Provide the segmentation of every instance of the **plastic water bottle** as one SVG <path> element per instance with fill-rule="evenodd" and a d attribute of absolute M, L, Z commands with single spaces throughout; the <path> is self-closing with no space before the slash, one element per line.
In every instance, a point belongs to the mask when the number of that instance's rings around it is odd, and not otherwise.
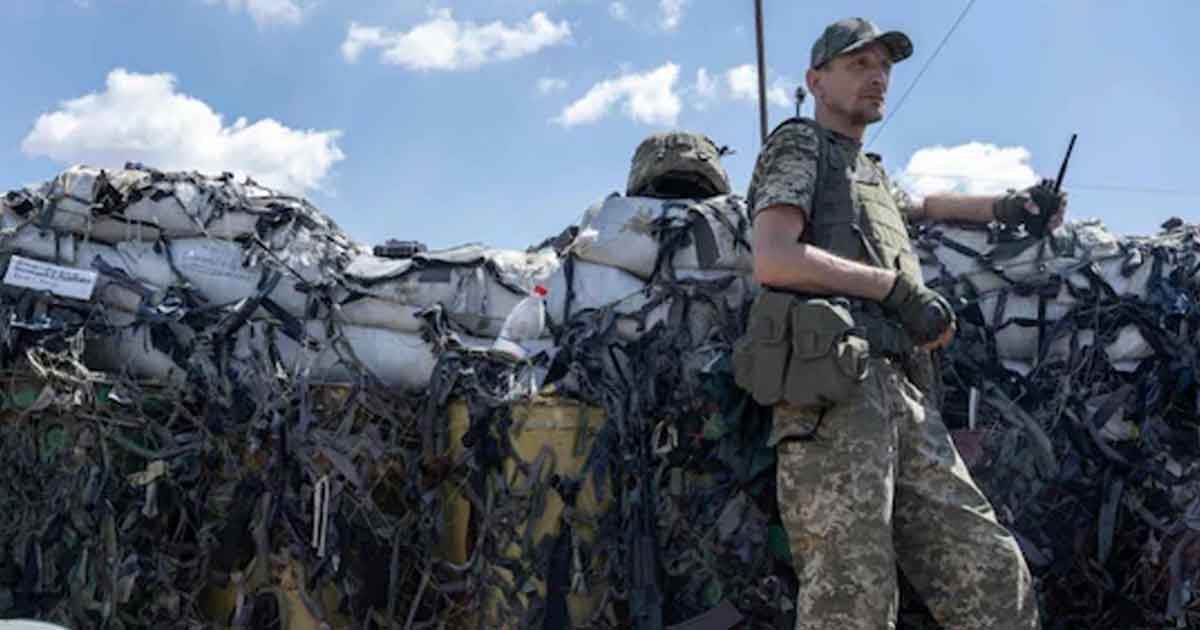
<path fill-rule="evenodd" d="M 521 345 L 521 341 L 536 339 L 541 336 L 545 325 L 545 305 L 544 301 L 547 291 L 543 285 L 537 285 L 531 294 L 519 301 L 507 317 L 491 349 L 516 360 L 524 359 L 528 354 L 527 349 Z"/>

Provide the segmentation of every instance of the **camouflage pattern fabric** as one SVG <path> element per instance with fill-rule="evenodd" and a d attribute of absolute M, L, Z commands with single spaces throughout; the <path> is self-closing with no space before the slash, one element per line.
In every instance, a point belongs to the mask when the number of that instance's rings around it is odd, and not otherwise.
<path fill-rule="evenodd" d="M 722 151 L 710 138 L 701 134 L 680 131 L 652 134 L 638 145 L 632 160 L 626 191 L 627 196 L 642 196 L 666 198 L 697 198 L 729 194 L 731 190 L 727 174 L 720 162 Z"/>
<path fill-rule="evenodd" d="M 789 124 L 785 120 L 768 138 L 758 157 L 747 196 L 748 208 L 751 219 L 763 209 L 780 204 L 803 208 L 807 220 L 813 204 L 817 175 L 816 165 L 819 153 L 819 140 L 813 127 L 801 124 Z M 888 178 L 880 163 L 878 170 L 901 213 L 910 217 L 918 202 Z M 844 152 L 842 163 L 853 164 L 861 145 L 848 138 L 840 137 L 843 141 L 832 144 L 831 150 Z M 877 154 L 867 154 L 873 161 L 880 162 Z"/>
<path fill-rule="evenodd" d="M 752 176 L 747 199 L 751 220 L 762 210 L 775 205 L 785 204 L 803 208 L 807 219 L 812 208 L 817 176 L 817 163 L 819 152 L 819 140 L 815 131 L 809 125 L 783 124 L 771 133 L 760 152 Z"/>
<path fill-rule="evenodd" d="M 819 421 L 817 412 L 784 405 L 775 408 L 776 434 L 785 436 L 817 427 L 816 436 L 809 440 L 785 439 L 778 444 L 778 502 L 799 578 L 796 629 L 839 628 L 845 630 L 895 628 L 898 603 L 897 564 L 943 627 L 958 630 L 1039 629 L 1038 608 L 1031 577 L 1014 537 L 998 522 L 991 505 L 973 481 L 940 416 L 897 366 L 887 359 L 871 359 L 871 372 L 859 401 L 829 409 Z"/>

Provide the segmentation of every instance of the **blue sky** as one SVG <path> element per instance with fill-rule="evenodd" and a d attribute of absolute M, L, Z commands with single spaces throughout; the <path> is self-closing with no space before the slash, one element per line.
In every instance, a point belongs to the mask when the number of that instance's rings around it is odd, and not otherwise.
<path fill-rule="evenodd" d="M 738 152 L 724 160 L 736 190 L 744 193 L 758 146 L 757 110 L 753 99 L 754 24 L 752 0 L 362 0 L 7 0 L 0 68 L 8 79 L 0 101 L 0 188 L 7 190 L 47 179 L 72 162 L 116 167 L 128 159 L 166 168 L 248 172 L 260 180 L 302 193 L 363 243 L 413 237 L 436 247 L 474 241 L 521 249 L 561 230 L 606 193 L 623 189 L 632 149 L 647 133 L 672 128 L 699 130 Z M 895 117 L 869 147 L 882 153 L 888 168 L 916 191 L 991 190 L 1054 174 L 1072 131 L 1081 134 L 1067 179 L 1072 218 L 1097 217 L 1119 233 L 1151 233 L 1171 215 L 1200 220 L 1200 186 L 1193 173 L 1200 133 L 1193 109 L 1200 98 L 1193 25 L 1200 23 L 1200 3 L 1189 0 L 1031 2 L 978 0 Z M 859 14 L 910 34 L 916 49 L 912 59 L 895 67 L 888 99 L 891 110 L 966 4 L 966 0 L 823 2 L 765 0 L 768 82 L 773 88 L 772 125 L 790 114 L 787 96 L 802 79 L 812 41 L 827 23 Z"/>

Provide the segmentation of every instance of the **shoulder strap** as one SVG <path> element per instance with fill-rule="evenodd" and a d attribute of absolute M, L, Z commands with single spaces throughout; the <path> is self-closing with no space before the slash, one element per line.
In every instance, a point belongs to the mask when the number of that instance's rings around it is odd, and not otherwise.
<path fill-rule="evenodd" d="M 816 173 L 813 191 L 813 207 L 809 209 L 809 219 L 806 223 L 803 231 L 799 238 L 800 242 L 811 242 L 810 232 L 817 209 L 817 203 L 820 198 L 820 194 L 824 187 L 825 172 L 828 159 L 829 144 L 825 135 L 815 120 L 804 118 L 792 118 L 780 125 L 780 127 L 790 122 L 809 125 L 815 130 L 818 141 L 818 149 Z"/>

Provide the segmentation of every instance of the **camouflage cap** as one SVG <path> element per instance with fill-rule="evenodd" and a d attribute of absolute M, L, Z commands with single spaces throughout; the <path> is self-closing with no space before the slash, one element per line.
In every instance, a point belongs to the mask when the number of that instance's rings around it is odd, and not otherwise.
<path fill-rule="evenodd" d="M 886 47 L 893 62 L 899 62 L 911 56 L 914 47 L 908 36 L 898 31 L 881 32 L 875 24 L 863 18 L 847 18 L 829 25 L 813 45 L 810 68 L 819 68 L 836 56 L 857 50 L 877 40 Z"/>
<path fill-rule="evenodd" d="M 639 144 L 633 157 L 626 189 L 627 196 L 644 196 L 666 198 L 691 198 L 715 196 L 730 193 L 729 179 L 719 159 L 725 152 L 709 138 L 701 134 L 683 131 L 673 131 L 651 135 Z"/>

